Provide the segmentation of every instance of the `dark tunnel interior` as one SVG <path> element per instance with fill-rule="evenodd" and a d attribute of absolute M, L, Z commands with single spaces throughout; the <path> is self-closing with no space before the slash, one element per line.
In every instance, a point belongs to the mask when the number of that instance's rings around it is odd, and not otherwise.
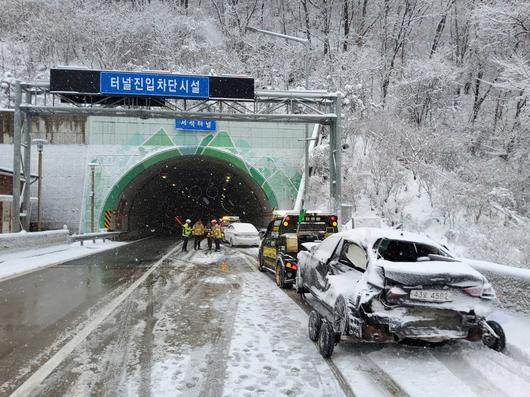
<path fill-rule="evenodd" d="M 269 202 L 263 191 L 249 175 L 234 165 L 223 160 L 212 157 L 195 156 L 181 156 L 158 163 L 144 171 L 127 186 L 120 197 L 127 203 L 121 223 L 126 231 L 136 234 L 156 233 L 161 234 L 177 234 L 180 228 L 176 225 L 175 218 L 177 216 L 184 220 L 188 218 L 194 222 L 201 218 L 203 222 L 226 215 L 238 215 L 242 221 L 252 223 L 257 227 L 263 226 L 271 210 Z"/>

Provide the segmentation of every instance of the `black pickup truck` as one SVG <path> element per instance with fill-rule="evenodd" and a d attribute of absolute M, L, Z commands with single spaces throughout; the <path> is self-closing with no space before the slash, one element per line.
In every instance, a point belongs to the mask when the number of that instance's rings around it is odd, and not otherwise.
<path fill-rule="evenodd" d="M 299 222 L 299 212 L 295 211 L 281 211 L 274 214 L 273 219 L 268 226 L 259 250 L 258 267 L 260 271 L 269 271 L 274 273 L 276 284 L 281 288 L 289 288 L 294 284 L 297 267 L 297 254 L 302 248 L 302 243 L 322 240 L 332 234 L 338 232 L 337 221 L 337 216 L 333 214 L 316 212 L 317 211 L 306 212 L 303 220 Z"/>

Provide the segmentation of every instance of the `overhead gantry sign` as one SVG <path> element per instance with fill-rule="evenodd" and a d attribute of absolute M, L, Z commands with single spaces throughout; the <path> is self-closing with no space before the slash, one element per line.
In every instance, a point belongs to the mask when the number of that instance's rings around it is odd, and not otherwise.
<path fill-rule="evenodd" d="M 15 83 L 14 167 L 13 209 L 12 213 L 14 231 L 20 230 L 20 190 L 16 181 L 21 179 L 22 136 L 25 142 L 23 174 L 29 173 L 30 165 L 31 135 L 30 129 L 32 116 L 46 114 L 58 115 L 62 114 L 94 116 L 133 117 L 144 119 L 167 119 L 301 123 L 316 123 L 329 128 L 330 158 L 330 210 L 338 214 L 340 209 L 341 177 L 341 95 L 324 91 L 289 91 L 255 90 L 253 78 L 243 76 L 201 76 L 156 72 L 134 72 L 51 68 L 49 83 Z M 26 217 L 24 228 L 29 228 L 29 217 Z"/>

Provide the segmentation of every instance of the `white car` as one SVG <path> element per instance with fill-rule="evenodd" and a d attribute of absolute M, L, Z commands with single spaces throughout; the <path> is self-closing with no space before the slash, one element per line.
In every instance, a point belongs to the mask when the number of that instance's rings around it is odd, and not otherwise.
<path fill-rule="evenodd" d="M 484 276 L 465 263 L 453 258 L 446 248 L 425 237 L 391 229 L 359 228 L 332 235 L 319 244 L 308 245 L 298 255 L 298 268 L 295 286 L 300 293 L 310 292 L 315 298 L 314 310 L 310 313 L 308 329 L 310 340 L 318 341 L 321 354 L 326 358 L 332 354 L 334 344 L 339 342 L 342 335 L 364 342 L 394 342 L 414 340 L 433 343 L 439 343 L 455 339 L 479 340 L 492 349 L 499 351 L 505 348 L 505 334 L 499 323 L 485 319 L 493 311 L 496 298 L 495 292 Z"/>
<path fill-rule="evenodd" d="M 252 224 L 248 223 L 234 223 L 227 225 L 224 229 L 224 240 L 232 246 L 260 246 L 260 239 L 258 230 Z"/>

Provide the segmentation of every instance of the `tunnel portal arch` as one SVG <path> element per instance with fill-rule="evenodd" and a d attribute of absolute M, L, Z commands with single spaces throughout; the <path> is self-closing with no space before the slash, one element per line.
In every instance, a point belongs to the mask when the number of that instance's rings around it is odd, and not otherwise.
<path fill-rule="evenodd" d="M 159 151 L 137 163 L 125 172 L 112 187 L 105 200 L 99 223 L 104 228 L 106 213 L 110 210 L 113 214 L 112 229 L 134 232 L 157 231 L 170 231 L 174 226 L 174 216 L 178 215 L 184 218 L 200 218 L 217 217 L 223 215 L 239 215 L 242 219 L 258 225 L 264 225 L 273 208 L 278 208 L 278 201 L 273 189 L 261 173 L 238 156 L 225 150 L 211 148 L 200 154 L 185 154 L 177 146 L 169 149 Z"/>

